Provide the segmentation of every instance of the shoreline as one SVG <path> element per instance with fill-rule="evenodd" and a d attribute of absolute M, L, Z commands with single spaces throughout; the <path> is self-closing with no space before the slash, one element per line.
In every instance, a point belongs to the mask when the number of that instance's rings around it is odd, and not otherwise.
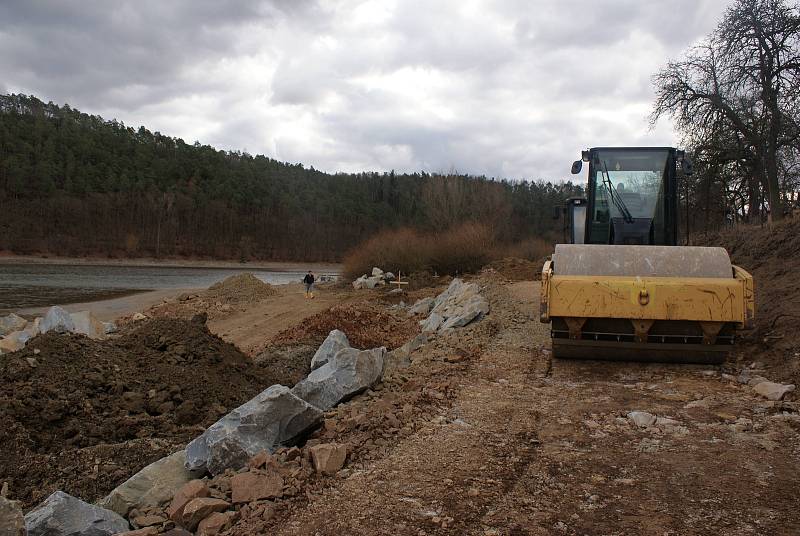
<path fill-rule="evenodd" d="M 102 266 L 148 267 L 171 268 L 206 268 L 240 270 L 250 269 L 279 272 L 286 271 L 295 271 L 304 272 L 309 269 L 322 272 L 341 273 L 342 265 L 337 263 L 281 261 L 250 261 L 244 262 L 224 260 L 186 259 L 167 258 L 161 259 L 143 257 L 139 258 L 128 258 L 112 259 L 101 257 L 67 257 L 19 255 L 0 253 L 0 265 L 69 265 Z"/>
<path fill-rule="evenodd" d="M 179 289 L 162 289 L 137 291 L 116 297 L 90 301 L 56 304 L 68 312 L 73 313 L 88 310 L 101 321 L 115 321 L 121 317 L 127 316 L 136 312 L 142 312 L 150 307 L 169 299 L 173 299 L 181 293 L 190 292 L 197 292 L 204 289 L 188 288 Z M 18 309 L 15 313 L 25 317 L 43 316 L 52 305 L 47 306 L 37 306 Z"/>

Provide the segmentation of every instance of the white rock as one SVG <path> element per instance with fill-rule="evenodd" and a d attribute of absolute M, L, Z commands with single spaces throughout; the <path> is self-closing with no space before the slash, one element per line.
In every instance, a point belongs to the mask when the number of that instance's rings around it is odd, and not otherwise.
<path fill-rule="evenodd" d="M 372 270 L 371 275 L 374 277 L 382 278 L 384 275 L 384 271 L 377 267 L 374 267 Z"/>
<path fill-rule="evenodd" d="M 396 279 L 396 275 L 391 272 L 385 272 L 383 276 L 384 280 L 388 281 L 392 281 Z"/>
<path fill-rule="evenodd" d="M 440 327 L 440 331 L 452 328 L 463 327 L 475 320 L 478 320 L 489 312 L 489 305 L 486 299 L 479 295 L 472 295 L 462 309 L 446 320 Z"/>
<path fill-rule="evenodd" d="M 13 313 L 12 313 L 4 317 L 0 317 L 0 338 L 14 332 L 23 330 L 26 326 L 28 322 L 23 318 Z"/>
<path fill-rule="evenodd" d="M 630 419 L 637 426 L 642 428 L 654 425 L 657 420 L 656 416 L 647 412 L 641 411 L 632 411 L 627 414 L 628 419 Z"/>
<path fill-rule="evenodd" d="M 148 318 L 147 316 L 140 312 L 138 312 L 133 314 L 132 319 L 132 320 L 136 322 L 144 320 Z"/>
<path fill-rule="evenodd" d="M 51 331 L 62 333 L 75 331 L 75 325 L 69 313 L 61 307 L 54 306 L 49 309 L 40 323 L 40 328 L 42 334 Z"/>
<path fill-rule="evenodd" d="M 795 385 L 791 384 L 786 385 L 768 381 L 762 381 L 754 386 L 753 388 L 757 393 L 766 398 L 773 401 L 781 400 L 786 394 L 795 390 Z"/>
<path fill-rule="evenodd" d="M 118 331 L 118 329 L 117 325 L 113 322 L 108 321 L 110 322 L 102 322 L 104 328 L 105 334 L 109 334 L 114 333 Z"/>
<path fill-rule="evenodd" d="M 655 425 L 660 427 L 665 426 L 672 426 L 681 425 L 680 421 L 664 417 L 657 417 L 656 420 Z"/>
<path fill-rule="evenodd" d="M 436 332 L 445 320 L 440 314 L 436 313 L 431 313 L 427 319 L 420 322 L 421 329 L 423 333 L 432 333 Z"/>
<path fill-rule="evenodd" d="M 311 362 L 311 370 L 314 370 L 326 364 L 331 359 L 341 350 L 350 347 L 350 343 L 346 336 L 342 331 L 336 329 L 331 331 L 322 344 L 315 353 Z"/>
<path fill-rule="evenodd" d="M 106 329 L 102 322 L 101 322 L 89 311 L 82 311 L 69 314 L 74 324 L 74 332 L 82 334 L 92 339 L 101 339 L 105 337 Z"/>
<path fill-rule="evenodd" d="M 307 378 L 296 384 L 292 391 L 298 397 L 319 409 L 325 411 L 365 390 L 375 384 L 381 377 L 386 348 L 382 347 L 369 350 L 361 350 L 350 348 L 342 349 L 326 364 L 310 373 Z"/>
<path fill-rule="evenodd" d="M 359 290 L 366 288 L 366 282 L 367 278 L 366 276 L 362 276 L 353 281 L 352 285 L 353 285 L 354 289 Z"/>
<path fill-rule="evenodd" d="M 0 353 L 9 353 L 18 351 L 24 348 L 27 341 L 30 337 L 23 331 L 17 331 L 7 335 L 5 338 L 0 339 Z"/>
<path fill-rule="evenodd" d="M 409 314 L 414 315 L 419 314 L 428 315 L 434 303 L 434 297 L 428 297 L 418 300 L 409 310 Z"/>

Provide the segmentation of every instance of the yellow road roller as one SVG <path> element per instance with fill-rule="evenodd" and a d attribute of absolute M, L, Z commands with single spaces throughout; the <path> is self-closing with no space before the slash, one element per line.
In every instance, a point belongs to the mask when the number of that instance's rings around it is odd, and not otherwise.
<path fill-rule="evenodd" d="M 746 271 L 732 264 L 725 248 L 678 246 L 678 203 L 677 180 L 679 173 L 691 174 L 691 163 L 682 151 L 673 148 L 651 147 L 601 147 L 582 151 L 582 159 L 573 163 L 572 174 L 581 173 L 584 163 L 588 164 L 588 179 L 585 197 L 569 199 L 557 212 L 565 221 L 565 243 L 556 245 L 554 253 L 542 268 L 540 320 L 551 325 L 553 356 L 557 358 L 648 361 L 690 363 L 722 363 L 734 345 L 736 330 L 752 328 L 755 313 L 753 278 Z"/>

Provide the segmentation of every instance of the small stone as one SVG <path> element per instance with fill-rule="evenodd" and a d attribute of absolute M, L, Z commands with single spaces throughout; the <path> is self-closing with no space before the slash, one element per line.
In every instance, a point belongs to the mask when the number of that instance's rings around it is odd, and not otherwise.
<path fill-rule="evenodd" d="M 347 456 L 347 449 L 346 445 L 340 444 L 329 443 L 327 444 L 321 444 L 310 447 L 311 458 L 315 469 L 318 473 L 329 475 L 333 475 L 343 467 Z"/>
<path fill-rule="evenodd" d="M 473 487 L 468 490 L 467 495 L 470 497 L 477 497 L 480 493 L 478 489 Z"/>
<path fill-rule="evenodd" d="M 228 529 L 231 525 L 231 517 L 225 514 L 217 512 L 212 514 L 201 521 L 198 526 L 196 536 L 215 536 L 221 532 Z"/>
<path fill-rule="evenodd" d="M 786 394 L 795 390 L 795 385 L 791 384 L 786 385 L 768 381 L 764 381 L 755 385 L 753 388 L 757 393 L 769 400 L 775 401 L 782 400 Z"/>
<path fill-rule="evenodd" d="M 201 480 L 192 480 L 179 489 L 166 512 L 169 518 L 176 523 L 180 523 L 183 517 L 185 506 L 191 501 L 197 498 L 208 497 L 209 493 L 208 485 Z"/>
<path fill-rule="evenodd" d="M 195 530 L 200 522 L 215 512 L 222 512 L 230 508 L 231 504 L 223 500 L 209 497 L 193 499 L 186 504 L 183 510 L 181 525 L 188 530 Z"/>
<path fill-rule="evenodd" d="M 30 367 L 34 369 L 37 368 L 38 364 L 37 360 L 34 358 L 29 358 L 31 357 L 27 358 L 26 357 L 26 361 Z"/>
<path fill-rule="evenodd" d="M 265 473 L 247 472 L 234 475 L 231 481 L 232 500 L 234 504 L 249 503 L 257 500 L 281 497 L 284 481 L 280 475 L 273 471 L 269 471 Z"/>
<path fill-rule="evenodd" d="M 641 428 L 645 428 L 651 426 L 655 424 L 657 420 L 656 416 L 644 411 L 632 411 L 627 414 L 628 419 L 630 419 L 637 426 Z"/>

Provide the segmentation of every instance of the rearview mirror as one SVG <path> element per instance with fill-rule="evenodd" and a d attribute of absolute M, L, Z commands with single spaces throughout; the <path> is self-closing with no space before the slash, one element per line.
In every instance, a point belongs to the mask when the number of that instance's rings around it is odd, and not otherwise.
<path fill-rule="evenodd" d="M 553 207 L 553 219 L 556 220 L 560 218 L 563 208 L 561 205 L 557 205 Z"/>
<path fill-rule="evenodd" d="M 580 173 L 582 169 L 582 160 L 577 160 L 572 163 L 571 173 L 574 175 Z"/>

